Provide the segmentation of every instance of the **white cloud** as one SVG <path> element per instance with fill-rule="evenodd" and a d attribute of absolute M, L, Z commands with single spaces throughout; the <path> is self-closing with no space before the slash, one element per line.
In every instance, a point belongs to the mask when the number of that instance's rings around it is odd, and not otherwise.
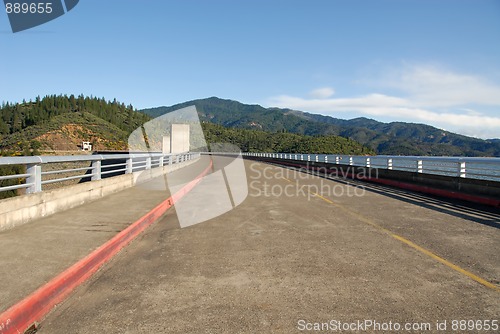
<path fill-rule="evenodd" d="M 461 108 L 463 109 L 459 109 L 465 111 L 468 115 L 475 116 L 479 116 L 483 115 L 483 113 L 469 108 Z"/>
<path fill-rule="evenodd" d="M 325 99 L 330 97 L 334 95 L 335 94 L 335 90 L 333 88 L 329 87 L 322 87 L 324 88 L 319 88 L 312 91 L 308 94 L 313 98 L 318 99 Z"/>
<path fill-rule="evenodd" d="M 481 77 L 456 73 L 433 66 L 419 65 L 417 66 L 407 66 L 388 77 L 383 79 L 387 86 L 397 89 L 410 96 L 413 102 L 421 106 L 440 107 L 455 106 L 469 104 L 494 105 L 500 105 L 500 86 L 492 83 Z"/>
<path fill-rule="evenodd" d="M 348 112 L 377 118 L 382 117 L 394 120 L 424 123 L 468 135 L 484 138 L 500 138 L 500 114 L 488 115 L 477 110 L 481 106 L 492 106 L 500 108 L 500 86 L 488 82 L 484 79 L 475 76 L 459 74 L 427 66 L 405 67 L 380 81 L 379 88 L 396 88 L 402 93 L 403 97 L 392 96 L 387 94 L 373 93 L 355 97 L 339 98 L 331 98 L 332 94 L 328 94 L 325 88 L 316 90 L 310 93 L 311 98 L 294 97 L 285 95 L 274 97 L 268 100 L 268 105 L 319 113 L 337 117 L 347 117 L 344 113 Z M 473 104 L 479 106 L 473 110 L 466 106 Z"/>

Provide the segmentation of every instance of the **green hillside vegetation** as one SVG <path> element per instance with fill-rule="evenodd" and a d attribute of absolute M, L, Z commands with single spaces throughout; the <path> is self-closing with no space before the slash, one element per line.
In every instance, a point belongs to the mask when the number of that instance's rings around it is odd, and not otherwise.
<path fill-rule="evenodd" d="M 168 107 L 161 107 L 141 110 L 145 113 L 153 117 L 191 105 L 196 105 L 201 120 L 229 127 L 245 129 L 255 129 L 273 132 L 287 132 L 312 136 L 333 135 L 349 138 L 369 147 L 379 154 L 402 155 L 467 156 L 500 156 L 500 140 L 483 140 L 453 133 L 424 124 L 419 124 L 399 122 L 385 123 L 366 118 L 358 118 L 346 120 L 288 109 L 267 108 L 257 105 L 248 105 L 233 101 L 213 97 L 183 103 Z"/>
<path fill-rule="evenodd" d="M 66 134 L 78 141 L 84 140 L 91 136 L 97 140 L 105 142 L 109 148 L 123 146 L 129 133 L 147 121 L 150 117 L 134 110 L 132 105 L 127 106 L 114 100 L 109 102 L 103 98 L 59 95 L 50 95 L 43 98 L 38 97 L 33 101 L 14 104 L 3 103 L 0 109 L 0 149 L 5 150 L 23 150 L 26 146 L 37 145 L 36 138 L 52 131 L 68 132 L 74 130 L 76 134 Z M 51 148 L 50 138 L 40 143 L 43 148 Z M 81 127 L 70 128 L 64 129 L 64 125 L 81 125 Z M 63 133 L 58 133 L 59 138 L 65 138 Z M 82 138 L 76 138 L 79 133 Z"/>
<path fill-rule="evenodd" d="M 60 149 L 63 147 L 68 150 L 77 149 L 82 140 L 87 140 L 91 142 L 100 149 L 110 149 L 125 150 L 127 146 L 128 131 L 121 129 L 117 126 L 98 117 L 88 112 L 74 112 L 58 115 L 45 122 L 25 128 L 8 136 L 4 136 L 0 141 L 0 147 L 7 148 L 17 151 L 26 151 L 26 149 L 51 150 Z"/>
<path fill-rule="evenodd" d="M 237 146 L 244 152 L 275 152 L 302 153 L 306 152 L 322 154 L 348 154 L 359 155 L 374 154 L 374 151 L 352 140 L 336 136 L 310 136 L 287 133 L 273 133 L 264 131 L 232 128 L 228 128 L 212 123 L 204 122 L 202 125 L 206 140 L 211 150 L 214 151 L 218 150 L 212 146 L 218 143 L 230 143 Z"/>

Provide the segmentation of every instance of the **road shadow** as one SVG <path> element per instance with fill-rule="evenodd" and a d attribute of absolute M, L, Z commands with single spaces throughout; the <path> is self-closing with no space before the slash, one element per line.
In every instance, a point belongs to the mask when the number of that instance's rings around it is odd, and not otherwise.
<path fill-rule="evenodd" d="M 368 181 L 362 181 L 351 178 L 345 178 L 338 176 L 333 177 L 322 173 L 289 166 L 264 162 L 278 167 L 290 169 L 298 172 L 305 173 L 354 187 L 361 186 L 367 191 L 408 203 L 446 214 L 464 219 L 487 226 L 495 228 L 500 228 L 500 213 L 498 209 L 491 206 L 483 205 L 461 200 L 414 192 L 407 190 L 389 186 L 376 184 Z"/>

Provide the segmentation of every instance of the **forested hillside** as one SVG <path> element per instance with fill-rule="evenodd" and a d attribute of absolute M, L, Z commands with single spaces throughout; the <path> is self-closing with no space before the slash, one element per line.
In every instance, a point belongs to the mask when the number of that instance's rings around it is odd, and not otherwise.
<path fill-rule="evenodd" d="M 202 126 L 205 137 L 208 144 L 226 143 L 230 143 L 237 146 L 244 152 L 277 152 L 300 153 L 309 152 L 323 154 L 332 154 L 337 153 L 359 155 L 374 154 L 374 151 L 352 140 L 336 136 L 308 136 L 282 132 L 274 133 L 256 130 L 252 130 L 232 128 L 228 128 L 212 123 L 204 122 Z M 218 149 L 210 147 L 213 152 Z"/>
<path fill-rule="evenodd" d="M 15 104 L 3 103 L 0 109 L 0 148 L 4 150 L 23 151 L 36 148 L 74 150 L 78 149 L 77 144 L 84 140 L 92 142 L 102 149 L 126 149 L 127 135 L 150 118 L 146 115 L 135 111 L 132 105 L 127 106 L 114 100 L 107 102 L 104 98 L 58 95 L 51 95 L 43 98 L 38 97 L 33 101 L 19 103 Z"/>

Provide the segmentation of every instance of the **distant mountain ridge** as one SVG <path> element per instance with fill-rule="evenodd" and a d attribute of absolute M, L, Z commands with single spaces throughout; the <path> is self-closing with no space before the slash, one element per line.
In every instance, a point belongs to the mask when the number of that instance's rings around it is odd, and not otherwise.
<path fill-rule="evenodd" d="M 187 106 L 196 105 L 201 120 L 206 123 L 213 123 L 229 128 L 259 130 L 274 133 L 288 133 L 312 136 L 325 136 L 340 145 L 337 149 L 348 151 L 396 155 L 491 156 L 500 157 L 500 139 L 483 140 L 452 133 L 428 125 L 399 122 L 385 123 L 363 117 L 346 120 L 289 109 L 267 108 L 214 97 L 186 102 L 172 106 L 147 109 L 137 112 L 131 105 L 127 106 L 114 100 L 109 102 L 102 98 L 75 96 L 51 95 L 43 98 L 38 97 L 33 101 L 14 104 L 4 103 L 0 106 L 0 151 L 29 151 L 34 149 L 51 150 L 68 150 L 77 149 L 82 140 L 92 141 L 97 149 L 126 149 L 128 135 L 151 118 Z M 264 145 L 261 141 L 271 140 L 264 133 L 255 134 L 248 132 L 226 132 L 253 150 L 276 148 L 283 146 Z M 296 137 L 286 137 L 294 146 L 285 148 L 292 149 L 303 149 L 307 147 L 321 151 L 329 152 L 336 147 L 333 142 L 327 145 L 324 139 L 316 141 L 306 138 L 301 139 L 309 146 L 299 145 L 300 140 Z M 362 144 L 370 148 L 367 152 L 350 142 L 343 142 L 333 136 L 340 136 Z M 215 133 L 222 132 L 219 128 L 209 128 Z M 254 138 L 252 142 L 246 142 L 244 138 Z M 275 135 L 272 140 L 281 137 Z"/>
<path fill-rule="evenodd" d="M 313 136 L 324 135 L 336 135 L 352 139 L 375 150 L 378 154 L 403 155 L 465 156 L 485 156 L 496 157 L 500 156 L 500 139 L 484 140 L 457 134 L 423 124 L 399 122 L 385 123 L 363 117 L 347 120 L 290 109 L 272 108 L 265 108 L 259 105 L 250 105 L 231 100 L 210 97 L 186 102 L 167 107 L 159 107 L 140 110 L 150 116 L 155 117 L 187 106 L 196 105 L 201 121 L 218 124 L 232 128 L 254 129 L 272 132 L 288 132 Z"/>

